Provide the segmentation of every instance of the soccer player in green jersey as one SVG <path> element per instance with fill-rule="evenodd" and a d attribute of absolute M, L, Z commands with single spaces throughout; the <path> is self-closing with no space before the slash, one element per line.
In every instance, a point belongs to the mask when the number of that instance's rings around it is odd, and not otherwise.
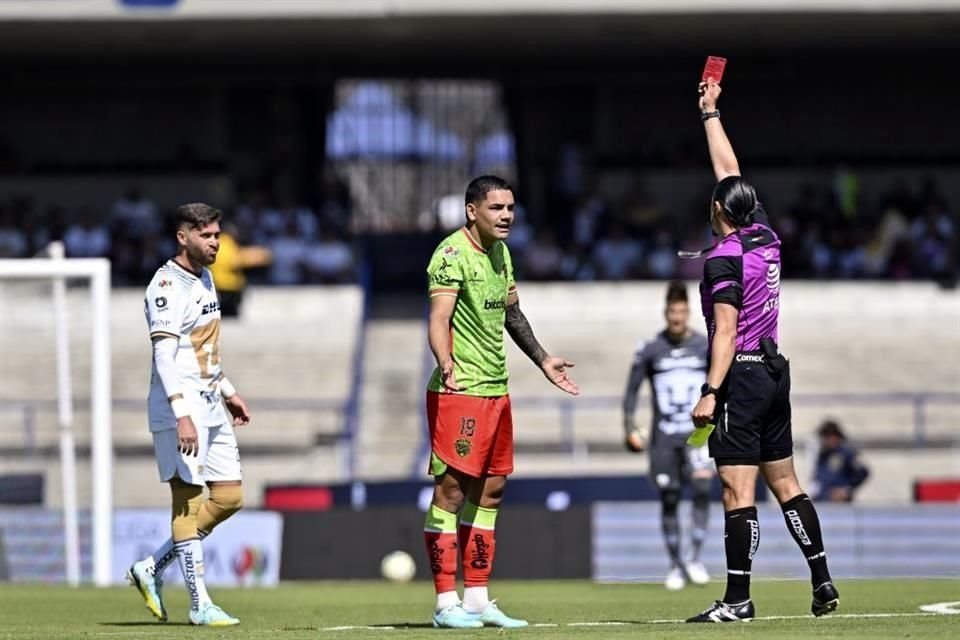
<path fill-rule="evenodd" d="M 429 343 L 438 364 L 428 385 L 426 402 L 432 449 L 429 473 L 435 477 L 435 493 L 425 521 L 426 547 L 437 594 L 434 626 L 452 628 L 528 626 L 526 621 L 508 617 L 489 599 L 487 588 L 495 551 L 495 522 L 507 477 L 513 470 L 513 427 L 508 389 L 504 328 L 521 350 L 541 369 L 549 381 L 565 392 L 576 395 L 580 392 L 565 370 L 574 363 L 548 354 L 538 342 L 520 307 L 509 250 L 505 244 L 514 218 L 515 199 L 511 186 L 497 176 L 484 176 L 474 179 L 466 189 L 466 225 L 441 241 L 428 266 L 430 300 Z M 462 603 L 456 589 L 457 556 L 462 560 L 465 590 Z"/>

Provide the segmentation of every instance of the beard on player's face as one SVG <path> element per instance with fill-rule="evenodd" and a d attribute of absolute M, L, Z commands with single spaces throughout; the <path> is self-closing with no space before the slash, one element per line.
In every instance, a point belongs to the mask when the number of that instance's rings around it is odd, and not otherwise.
<path fill-rule="evenodd" d="M 181 243 L 181 251 L 185 253 L 187 258 L 192 265 L 209 266 L 215 262 L 219 247 L 219 241 L 211 245 L 206 239 L 199 237 L 194 238 L 190 232 L 186 232 L 183 236 L 178 238 Z"/>

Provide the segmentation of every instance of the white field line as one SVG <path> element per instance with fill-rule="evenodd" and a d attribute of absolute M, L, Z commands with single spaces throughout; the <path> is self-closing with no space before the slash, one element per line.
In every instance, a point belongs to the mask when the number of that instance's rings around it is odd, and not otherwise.
<path fill-rule="evenodd" d="M 894 618 L 907 617 L 927 617 L 943 615 L 960 615 L 960 601 L 954 602 L 939 603 L 921 606 L 922 612 L 841 614 L 832 614 L 823 617 L 827 619 L 841 618 L 846 619 Z M 684 623 L 685 619 L 657 619 L 653 620 L 632 622 L 618 621 L 589 621 L 565 623 L 542 623 L 532 624 L 531 627 L 540 628 L 575 627 L 626 626 L 649 624 L 669 624 Z M 376 630 L 398 630 L 395 626 L 359 626 L 341 626 L 320 628 L 319 631 Z M 763 616 L 753 619 L 760 621 L 813 619 L 812 615 L 788 615 L 784 616 Z"/>

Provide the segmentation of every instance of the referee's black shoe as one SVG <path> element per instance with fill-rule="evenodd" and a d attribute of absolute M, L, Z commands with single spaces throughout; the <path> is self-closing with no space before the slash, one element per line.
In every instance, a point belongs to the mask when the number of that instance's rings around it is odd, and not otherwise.
<path fill-rule="evenodd" d="M 717 600 L 707 609 L 698 615 L 687 619 L 686 623 L 718 623 L 748 621 L 752 620 L 755 616 L 755 609 L 751 599 L 743 602 L 734 604 L 730 604 Z"/>
<path fill-rule="evenodd" d="M 837 609 L 839 602 L 839 594 L 832 582 L 825 582 L 814 589 L 811 610 L 814 616 L 819 617 L 830 613 Z"/>

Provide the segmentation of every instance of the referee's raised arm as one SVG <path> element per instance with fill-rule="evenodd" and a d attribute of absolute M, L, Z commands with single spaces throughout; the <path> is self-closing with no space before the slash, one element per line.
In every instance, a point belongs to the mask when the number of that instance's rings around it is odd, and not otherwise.
<path fill-rule="evenodd" d="M 701 82 L 698 87 L 699 99 L 699 106 L 705 129 L 711 161 L 718 182 L 729 176 L 741 176 L 737 159 L 731 144 L 725 132 L 719 117 L 720 113 L 717 107 L 717 102 L 721 93 L 720 85 L 711 81 Z"/>

